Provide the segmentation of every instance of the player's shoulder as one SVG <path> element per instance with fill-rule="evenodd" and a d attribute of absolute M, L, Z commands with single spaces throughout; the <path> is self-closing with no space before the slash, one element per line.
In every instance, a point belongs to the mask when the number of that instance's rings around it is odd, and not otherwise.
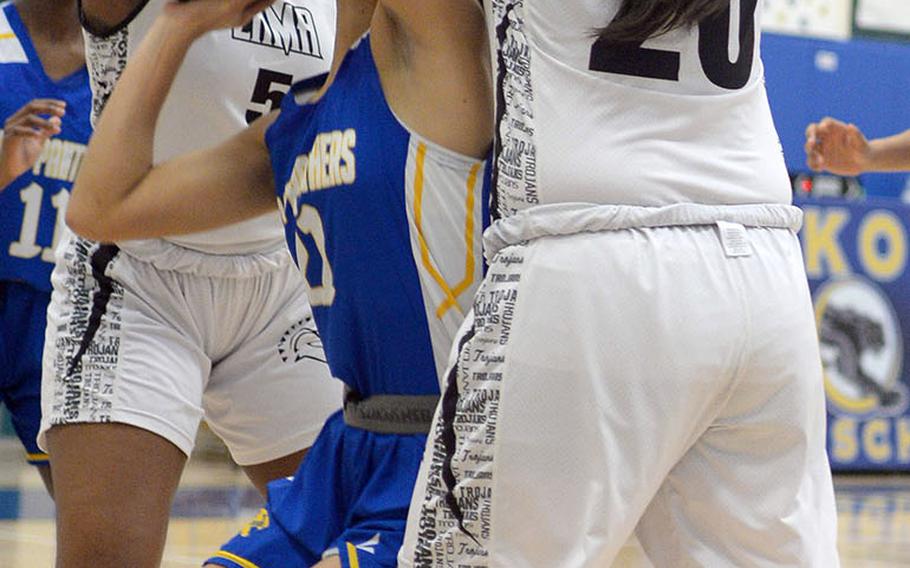
<path fill-rule="evenodd" d="M 12 3 L 8 2 L 0 2 L 0 64 L 28 64 L 29 60 L 24 41 L 24 30 Z"/>

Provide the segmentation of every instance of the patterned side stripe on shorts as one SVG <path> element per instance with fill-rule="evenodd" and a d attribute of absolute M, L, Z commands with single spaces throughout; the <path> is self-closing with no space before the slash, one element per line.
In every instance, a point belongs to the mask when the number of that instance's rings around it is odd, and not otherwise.
<path fill-rule="evenodd" d="M 524 260 L 524 246 L 513 246 L 503 250 L 492 261 L 486 278 L 474 299 L 474 309 L 469 315 L 470 321 L 458 339 L 455 359 L 447 374 L 442 404 L 428 447 L 428 462 L 418 488 L 422 493 L 418 521 L 409 526 L 405 546 L 415 568 L 446 568 L 454 566 L 489 568 L 492 561 L 490 547 L 493 531 L 493 513 L 496 489 L 495 468 L 499 409 L 510 339 Z"/>
<path fill-rule="evenodd" d="M 506 106 L 505 89 L 507 65 L 501 47 L 498 47 L 497 53 L 496 99 L 495 103 L 496 110 L 495 121 L 496 127 L 494 133 L 494 156 L 503 156 L 503 145 L 501 128 L 506 118 Z M 490 207 L 491 220 L 495 221 L 503 216 L 500 207 L 500 193 L 499 189 L 500 173 L 500 158 L 493 158 L 492 164 L 491 202 Z M 514 5 L 508 5 L 505 14 L 500 24 L 495 27 L 499 46 L 505 43 L 507 31 L 509 26 L 509 13 L 514 9 Z"/>
<path fill-rule="evenodd" d="M 107 268 L 121 250 L 115 245 L 100 245 L 92 255 L 91 260 L 92 276 L 98 284 L 98 289 L 93 296 L 92 307 L 87 328 L 81 340 L 78 350 L 70 362 L 67 375 L 72 376 L 76 371 L 99 329 L 109 301 L 114 291 L 114 280 L 105 274 Z"/>
<path fill-rule="evenodd" d="M 456 451 L 457 441 L 455 429 L 455 422 L 459 397 L 458 382 L 458 363 L 451 367 L 448 377 L 448 383 L 442 401 L 442 426 L 441 439 L 445 449 L 445 455 L 441 474 L 447 489 L 445 496 L 445 501 L 458 522 L 460 529 L 480 546 L 476 537 L 465 527 L 464 514 L 455 494 L 457 482 L 452 464 Z M 460 340 L 458 349 L 459 353 L 464 347 L 475 335 L 475 330 L 473 326 Z"/>

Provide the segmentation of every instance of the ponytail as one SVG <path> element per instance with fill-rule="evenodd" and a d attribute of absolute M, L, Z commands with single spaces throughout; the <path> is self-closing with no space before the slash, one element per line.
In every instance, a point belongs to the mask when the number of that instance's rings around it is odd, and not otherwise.
<path fill-rule="evenodd" d="M 728 8 L 731 0 L 623 0 L 622 6 L 610 24 L 597 32 L 602 41 L 622 43 L 633 42 L 641 42 L 651 37 L 663 34 L 679 28 L 698 24 L 701 20 L 715 15 Z"/>

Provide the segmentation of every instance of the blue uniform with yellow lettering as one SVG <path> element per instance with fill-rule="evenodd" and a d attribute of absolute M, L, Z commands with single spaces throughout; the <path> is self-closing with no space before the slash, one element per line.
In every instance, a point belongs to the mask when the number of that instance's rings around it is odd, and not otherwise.
<path fill-rule="evenodd" d="M 308 294 L 333 375 L 344 381 L 349 389 L 344 410 L 330 418 L 295 477 L 270 484 L 268 508 L 208 562 L 231 568 L 284 568 L 313 565 L 326 556 L 338 555 L 344 567 L 395 566 L 414 483 L 426 441 L 425 429 L 412 422 L 425 422 L 428 429 L 453 340 L 482 278 L 481 235 L 488 213 L 485 162 L 456 154 L 421 138 L 399 122 L 386 102 L 367 36 L 347 54 L 332 85 L 318 103 L 304 103 L 296 86 L 267 137 L 288 245 L 309 286 Z"/>
<path fill-rule="evenodd" d="M 0 123 L 35 98 L 54 98 L 67 102 L 67 112 L 62 121 L 62 133 L 49 141 L 33 170 L 19 177 L 0 192 L 0 385 L 3 402 L 10 411 L 16 431 L 25 446 L 30 463 L 45 463 L 48 457 L 38 449 L 36 438 L 40 422 L 40 397 L 41 365 L 47 309 L 51 291 L 50 274 L 54 264 L 54 249 L 61 232 L 70 189 L 78 171 L 91 131 L 89 119 L 92 98 L 86 68 L 55 82 L 47 76 L 15 6 L 7 2 L 0 8 Z"/>

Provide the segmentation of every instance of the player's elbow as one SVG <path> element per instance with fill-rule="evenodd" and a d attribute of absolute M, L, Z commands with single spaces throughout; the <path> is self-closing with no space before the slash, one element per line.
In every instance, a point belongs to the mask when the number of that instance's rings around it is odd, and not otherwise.
<path fill-rule="evenodd" d="M 94 207 L 87 203 L 88 199 L 79 199 L 77 194 L 68 204 L 65 219 L 67 227 L 75 233 L 84 238 L 95 241 L 108 242 L 113 240 L 112 228 L 106 221 L 110 216 L 101 211 L 99 207 Z"/>
<path fill-rule="evenodd" d="M 88 217 L 80 207 L 73 203 L 68 204 L 65 220 L 67 227 L 75 233 L 85 238 L 96 240 L 93 234 L 93 227 Z"/>

